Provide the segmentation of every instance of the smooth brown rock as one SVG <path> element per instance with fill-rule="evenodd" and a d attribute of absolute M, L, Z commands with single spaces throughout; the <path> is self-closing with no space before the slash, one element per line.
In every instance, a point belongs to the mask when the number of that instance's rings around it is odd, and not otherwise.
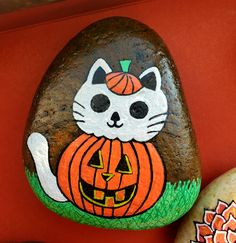
<path fill-rule="evenodd" d="M 37 92 L 30 112 L 30 116 L 25 134 L 24 151 L 25 166 L 29 177 L 36 172 L 35 164 L 27 147 L 27 140 L 29 146 L 29 137 L 36 132 L 41 134 L 49 144 L 49 154 L 50 168 L 60 186 L 60 190 L 64 190 L 59 179 L 62 173 L 59 164 L 63 153 L 70 143 L 84 133 L 92 134 L 96 137 L 104 137 L 112 140 L 117 139 L 123 144 L 135 141 L 143 145 L 149 143 L 156 149 L 149 153 L 160 157 L 160 163 L 163 163 L 164 173 L 159 168 L 153 175 L 154 181 L 157 174 L 161 176 L 158 180 L 163 181 L 164 185 L 158 185 L 161 195 L 150 196 L 153 200 L 145 213 L 144 209 L 137 213 L 126 212 L 123 216 L 114 209 L 113 213 L 119 218 L 124 216 L 126 224 L 122 224 L 122 218 L 120 226 L 112 226 L 114 218 L 109 221 L 108 226 L 103 222 L 99 225 L 95 222 L 84 222 L 94 225 L 118 228 L 128 227 L 133 229 L 138 227 L 133 223 L 136 214 L 140 214 L 139 218 L 149 212 L 153 215 L 153 219 L 144 219 L 145 223 L 138 228 L 146 228 L 162 226 L 175 220 L 186 212 L 192 205 L 197 196 L 200 186 L 200 164 L 193 131 L 180 83 L 178 74 L 173 61 L 164 43 L 156 33 L 145 25 L 131 19 L 122 17 L 114 17 L 99 21 L 91 25 L 81 32 L 65 46 L 50 66 Z M 86 81 L 97 62 L 106 64 L 112 71 L 110 78 L 106 76 L 107 87 L 110 91 L 110 98 L 118 101 L 115 105 L 111 102 L 101 104 L 109 111 L 108 105 L 112 105 L 112 113 L 100 117 L 96 125 L 100 128 L 96 130 L 95 126 L 85 127 L 91 121 L 96 118 L 94 114 L 94 118 L 77 124 L 73 115 L 72 107 L 74 98 L 85 94 L 80 90 L 85 89 Z M 136 114 L 140 108 L 145 109 L 145 103 L 142 107 L 132 106 L 128 107 L 128 103 L 136 95 L 140 98 L 144 97 L 149 102 L 147 114 Z M 151 114 L 155 122 L 155 112 L 163 111 L 165 121 L 159 121 L 159 134 L 155 130 L 157 125 L 151 123 Z M 102 127 L 104 118 L 108 124 L 112 121 L 119 123 L 124 128 L 113 130 L 107 125 L 107 130 Z M 110 217 L 90 208 L 82 211 L 92 214 L 105 217 Z M 122 70 L 121 79 L 114 85 L 109 85 L 109 81 L 116 82 L 114 73 L 118 76 Z M 81 101 L 86 102 L 91 99 L 90 94 L 95 86 L 91 86 L 87 91 L 88 97 Z M 144 132 L 141 130 L 143 118 L 147 123 L 149 114 L 149 121 Z M 156 75 L 147 77 L 145 71 L 150 69 Z M 128 108 L 130 113 L 123 116 L 121 109 Z M 175 188 L 173 193 L 167 194 L 171 186 Z M 97 117 L 101 111 L 95 106 L 96 111 Z M 66 198 L 71 196 L 66 194 L 66 190 L 62 192 Z M 119 83 L 125 87 L 117 89 Z M 107 92 L 105 88 L 101 88 L 101 92 Z M 133 119 L 136 115 L 137 126 Z M 156 100 L 153 92 L 157 92 Z M 79 201 L 76 205 L 81 209 Z M 40 199 L 48 206 L 44 199 Z M 72 218 L 81 222 L 81 219 Z M 153 207 L 155 199 L 157 203 Z M 124 102 L 123 108 L 120 104 Z"/>

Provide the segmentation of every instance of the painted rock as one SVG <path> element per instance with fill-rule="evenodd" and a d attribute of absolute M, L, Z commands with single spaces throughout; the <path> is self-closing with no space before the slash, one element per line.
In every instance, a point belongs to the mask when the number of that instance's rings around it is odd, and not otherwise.
<path fill-rule="evenodd" d="M 176 68 L 164 43 L 155 32 L 143 24 L 128 18 L 114 17 L 99 21 L 88 27 L 71 40 L 55 59 L 45 75 L 34 99 L 25 135 L 24 152 L 26 174 L 33 189 L 41 201 L 50 209 L 63 216 L 84 224 L 110 228 L 141 229 L 160 227 L 175 221 L 191 208 L 198 195 L 200 187 L 200 171 L 199 160 L 191 124 L 184 100 Z"/>
<path fill-rule="evenodd" d="M 236 241 L 236 167 L 216 179 L 205 188 L 200 194 L 198 201 L 187 215 L 179 229 L 175 242 L 178 243 L 184 243 L 188 242 L 195 243 L 235 243 Z"/>

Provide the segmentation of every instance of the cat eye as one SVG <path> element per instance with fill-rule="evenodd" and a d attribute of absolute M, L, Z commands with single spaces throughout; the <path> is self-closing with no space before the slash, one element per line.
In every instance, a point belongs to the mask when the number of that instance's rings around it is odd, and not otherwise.
<path fill-rule="evenodd" d="M 96 153 L 94 153 L 94 154 L 90 160 L 88 164 L 88 166 L 96 168 L 103 169 L 104 167 L 102 155 L 100 150 Z"/>
<path fill-rule="evenodd" d="M 147 115 L 148 111 L 148 107 L 145 102 L 139 101 L 138 101 L 134 103 L 130 106 L 130 112 L 131 116 L 137 119 L 142 119 Z"/>
<path fill-rule="evenodd" d="M 131 165 L 129 159 L 127 155 L 123 155 L 120 160 L 116 169 L 116 172 L 118 172 L 122 174 L 132 174 L 132 170 Z"/>
<path fill-rule="evenodd" d="M 91 108 L 96 112 L 100 113 L 105 111 L 109 108 L 110 104 L 110 100 L 109 99 L 106 95 L 102 94 L 98 94 L 94 96 L 91 101 Z"/>

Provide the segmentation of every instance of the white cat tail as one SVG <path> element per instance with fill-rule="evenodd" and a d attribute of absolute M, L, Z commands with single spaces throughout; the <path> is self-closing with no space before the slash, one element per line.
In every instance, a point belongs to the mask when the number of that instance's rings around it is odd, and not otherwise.
<path fill-rule="evenodd" d="M 48 143 L 46 139 L 42 134 L 38 133 L 35 132 L 30 135 L 27 141 L 27 144 L 30 151 L 34 160 L 38 177 L 42 187 L 46 194 L 53 199 L 57 201 L 64 202 L 68 200 L 63 196 L 57 184 L 57 180 L 56 178 L 51 171 L 49 164 L 48 151 L 49 150 Z"/>

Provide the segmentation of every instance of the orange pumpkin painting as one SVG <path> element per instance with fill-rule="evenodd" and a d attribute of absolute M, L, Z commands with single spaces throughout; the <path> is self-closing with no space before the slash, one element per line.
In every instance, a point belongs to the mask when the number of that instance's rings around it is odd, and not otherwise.
<path fill-rule="evenodd" d="M 61 158 L 58 169 L 58 183 L 60 188 L 66 197 L 79 208 L 92 214 L 105 217 L 125 217 L 139 214 L 147 210 L 157 201 L 161 194 L 164 186 L 164 168 L 161 159 L 154 146 L 150 143 L 127 142 L 123 143 L 118 140 L 111 140 L 103 138 L 97 138 L 94 136 L 83 134 L 68 146 Z"/>

